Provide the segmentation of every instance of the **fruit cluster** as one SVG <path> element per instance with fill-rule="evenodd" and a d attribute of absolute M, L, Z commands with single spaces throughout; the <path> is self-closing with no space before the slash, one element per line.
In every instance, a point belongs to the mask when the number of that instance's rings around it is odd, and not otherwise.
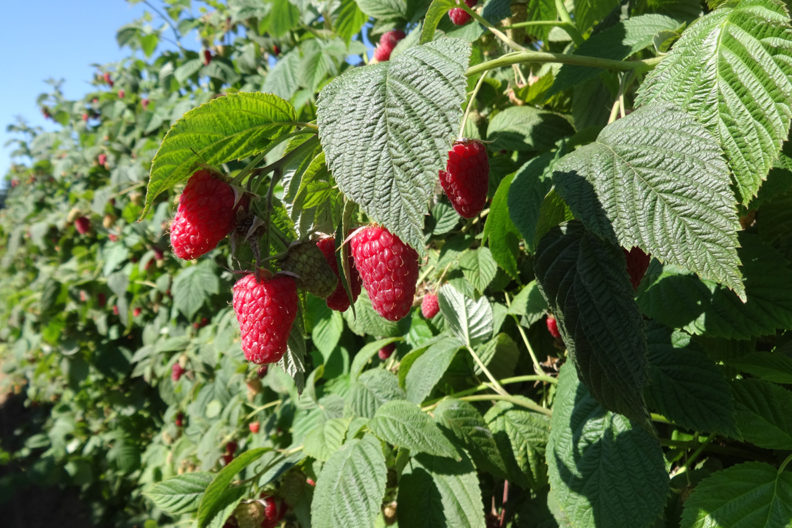
<path fill-rule="evenodd" d="M 325 299 L 329 309 L 344 312 L 357 299 L 362 287 L 366 289 L 374 310 L 387 320 L 398 321 L 409 313 L 413 305 L 419 273 L 419 257 L 416 251 L 382 226 L 370 225 L 356 229 L 348 238 L 349 244 L 345 273 L 340 273 L 336 240 L 330 236 L 293 243 L 278 260 L 281 270 L 276 273 L 261 269 L 248 273 L 233 285 L 233 308 L 241 330 L 241 346 L 247 360 L 257 364 L 278 362 L 287 350 L 291 328 L 298 312 L 298 288 Z M 217 174 L 201 168 L 191 176 L 179 200 L 178 208 L 170 229 L 171 244 L 177 257 L 187 260 L 195 259 L 209 252 L 237 226 L 239 214 L 244 217 L 248 199 Z M 439 172 L 439 180 L 453 206 L 461 216 L 468 218 L 478 215 L 486 201 L 489 169 L 486 148 L 480 141 L 460 139 L 449 152 L 446 169 Z M 437 294 L 428 293 L 422 299 L 421 312 L 428 320 L 439 312 Z M 173 379 L 177 382 L 182 373 L 181 366 L 174 365 Z M 347 276 L 346 285 L 341 276 Z"/>

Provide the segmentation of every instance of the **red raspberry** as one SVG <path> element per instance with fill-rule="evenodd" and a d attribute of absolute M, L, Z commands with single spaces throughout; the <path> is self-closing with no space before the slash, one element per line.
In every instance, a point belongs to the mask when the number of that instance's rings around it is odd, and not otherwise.
<path fill-rule="evenodd" d="M 489 165 L 485 146 L 480 141 L 472 140 L 463 140 L 455 143 L 449 153 L 446 170 L 439 170 L 440 182 L 453 207 L 462 217 L 471 218 L 477 215 L 483 208 L 486 202 L 489 176 Z"/>
<path fill-rule="evenodd" d="M 135 307 L 133 310 L 133 317 L 137 317 L 141 314 L 142 310 L 140 307 Z"/>
<path fill-rule="evenodd" d="M 206 67 L 207 66 L 211 63 L 212 59 L 212 54 L 210 50 L 206 49 L 204 50 L 203 51 L 203 63 Z"/>
<path fill-rule="evenodd" d="M 395 351 L 396 345 L 395 343 L 391 343 L 381 348 L 378 352 L 378 357 L 383 361 L 387 360 L 393 353 Z"/>
<path fill-rule="evenodd" d="M 283 518 L 286 512 L 285 506 L 281 500 L 266 494 L 267 493 L 262 493 L 260 497 L 264 503 L 264 518 L 261 524 L 261 528 L 274 528 Z"/>
<path fill-rule="evenodd" d="M 87 233 L 91 231 L 91 224 L 90 219 L 84 216 L 81 216 L 75 219 L 74 224 L 76 229 L 81 235 L 85 235 Z"/>
<path fill-rule="evenodd" d="M 106 84 L 107 83 L 111 88 L 112 86 L 113 88 L 114 82 L 111 77 L 109 72 L 105 72 L 103 75 L 103 78 Z"/>
<path fill-rule="evenodd" d="M 105 293 L 101 292 L 97 295 L 97 299 L 98 305 L 103 308 L 106 304 L 107 298 Z"/>
<path fill-rule="evenodd" d="M 627 263 L 627 269 L 633 289 L 637 289 L 649 265 L 651 258 L 638 247 L 634 247 L 630 250 L 623 249 Z"/>
<path fill-rule="evenodd" d="M 179 412 L 176 417 L 175 420 L 175 425 L 180 428 L 183 427 L 184 414 L 181 412 Z"/>
<path fill-rule="evenodd" d="M 97 161 L 99 165 L 105 167 L 107 163 L 107 154 L 103 153 L 102 153 L 97 156 Z"/>
<path fill-rule="evenodd" d="M 88 298 L 87 292 L 84 290 L 80 290 L 79 294 L 79 298 L 82 303 L 86 302 Z"/>
<path fill-rule="evenodd" d="M 83 113 L 82 115 L 82 119 L 85 123 L 86 122 L 88 121 L 90 116 L 89 115 L 88 113 Z"/>
<path fill-rule="evenodd" d="M 388 61 L 393 50 L 395 48 L 399 41 L 405 38 L 405 32 L 401 30 L 392 30 L 383 34 L 380 39 L 379 44 L 375 50 L 373 56 L 378 62 Z"/>
<path fill-rule="evenodd" d="M 110 233 L 109 232 L 108 237 L 111 242 L 115 242 L 118 241 L 118 236 L 112 233 Z"/>
<path fill-rule="evenodd" d="M 351 240 L 351 251 L 358 271 L 375 310 L 387 320 L 396 321 L 407 315 L 411 309 L 419 271 L 417 252 L 383 227 L 377 226 L 369 226 L 359 230 Z"/>
<path fill-rule="evenodd" d="M 125 91 L 122 89 L 121 88 L 118 92 L 118 96 L 121 100 L 122 99 L 125 97 Z"/>
<path fill-rule="evenodd" d="M 343 287 L 338 268 L 335 252 L 335 242 L 334 237 L 326 237 L 317 241 L 317 246 L 323 254 L 328 264 L 338 278 L 337 284 L 335 289 L 326 299 L 327 306 L 333 310 L 344 312 L 349 308 L 350 302 L 346 292 Z M 351 275 L 349 286 L 353 297 L 353 301 L 357 299 L 361 290 L 361 283 L 360 276 L 356 268 L 351 253 L 348 258 Z"/>
<path fill-rule="evenodd" d="M 171 226 L 171 242 L 175 254 L 181 259 L 192 260 L 210 251 L 233 229 L 235 218 L 234 203 L 235 199 L 233 189 L 227 183 L 205 170 L 199 170 L 192 175 L 180 197 L 178 209 Z"/>
<path fill-rule="evenodd" d="M 434 317 L 439 311 L 439 304 L 437 295 L 433 293 L 428 293 L 423 296 L 421 306 L 421 310 L 422 314 L 426 319 L 430 319 Z"/>
<path fill-rule="evenodd" d="M 144 110 L 146 110 L 148 108 L 150 101 L 148 98 L 143 98 L 141 101 L 141 105 L 143 109 Z"/>
<path fill-rule="evenodd" d="M 555 338 L 559 338 L 560 334 L 558 329 L 557 322 L 554 316 L 548 314 L 546 318 L 546 323 L 547 329 L 551 336 Z"/>
<path fill-rule="evenodd" d="M 258 422 L 253 422 L 249 424 L 249 429 L 251 433 L 255 434 L 259 433 L 260 427 L 260 423 Z"/>
<path fill-rule="evenodd" d="M 233 308 L 241 328 L 242 348 L 247 359 L 257 364 L 278 362 L 285 352 L 292 324 L 297 314 L 298 300 L 296 284 L 293 278 L 285 275 L 277 275 L 267 280 L 257 281 L 254 274 L 248 274 L 233 286 Z"/>
<path fill-rule="evenodd" d="M 226 465 L 230 464 L 233 460 L 234 458 L 234 456 L 230 454 L 225 454 L 221 456 L 223 457 L 222 458 L 225 466 Z"/>
<path fill-rule="evenodd" d="M 225 448 L 226 450 L 226 454 L 231 455 L 232 455 L 236 452 L 238 448 L 238 444 L 233 441 L 231 441 L 226 444 Z"/>
<path fill-rule="evenodd" d="M 171 377 L 174 382 L 178 382 L 181 377 L 185 371 L 185 370 L 178 362 L 173 364 Z"/>
<path fill-rule="evenodd" d="M 277 56 L 281 53 L 281 51 L 278 45 L 273 45 L 273 46 L 272 50 L 274 55 Z"/>
<path fill-rule="evenodd" d="M 117 305 L 113 305 L 112 308 L 113 314 L 117 316 L 118 314 L 119 316 L 119 309 Z"/>
<path fill-rule="evenodd" d="M 471 18 L 471 17 L 467 12 L 460 8 L 454 8 L 450 9 L 448 13 L 451 20 L 455 25 L 463 25 L 467 23 Z M 477 0 L 465 0 L 466 5 L 471 8 L 477 4 Z"/>
<path fill-rule="evenodd" d="M 314 480 L 310 478 L 306 478 L 306 483 L 310 486 L 315 487 L 316 484 Z"/>

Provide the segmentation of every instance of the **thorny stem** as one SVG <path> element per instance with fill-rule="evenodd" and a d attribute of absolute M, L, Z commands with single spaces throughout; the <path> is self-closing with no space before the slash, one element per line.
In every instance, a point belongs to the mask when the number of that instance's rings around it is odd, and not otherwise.
<path fill-rule="evenodd" d="M 477 82 L 470 96 L 465 112 L 461 121 L 458 136 L 458 140 L 462 140 L 465 125 L 478 92 L 481 86 L 489 71 L 485 71 L 481 76 Z"/>
<path fill-rule="evenodd" d="M 516 326 L 527 349 L 531 358 L 535 372 L 539 375 L 543 375 L 545 374 L 531 345 L 523 328 L 515 314 L 512 314 L 512 318 L 514 319 Z M 507 292 L 504 292 L 507 308 L 511 307 L 511 301 Z"/>
<path fill-rule="evenodd" d="M 616 60 L 580 55 L 576 55 L 548 52 L 525 50 L 506 54 L 498 58 L 480 63 L 469 68 L 466 73 L 467 76 L 473 76 L 485 71 L 521 63 L 557 63 L 616 70 L 621 71 L 643 71 L 653 68 L 663 57 L 656 57 L 640 60 Z"/>

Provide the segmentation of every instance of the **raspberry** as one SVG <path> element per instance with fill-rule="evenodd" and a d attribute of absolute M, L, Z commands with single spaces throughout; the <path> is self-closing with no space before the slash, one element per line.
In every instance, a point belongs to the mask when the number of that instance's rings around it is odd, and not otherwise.
<path fill-rule="evenodd" d="M 651 258 L 638 247 L 634 247 L 630 250 L 623 249 L 627 263 L 627 270 L 630 277 L 631 284 L 636 291 L 649 265 Z"/>
<path fill-rule="evenodd" d="M 84 235 L 91 231 L 91 224 L 90 219 L 84 216 L 79 216 L 81 217 L 76 218 L 74 222 L 75 227 L 78 232 L 82 235 Z"/>
<path fill-rule="evenodd" d="M 399 41 L 405 38 L 405 32 L 400 30 L 392 30 L 383 34 L 380 39 L 379 44 L 375 50 L 373 56 L 378 62 L 388 61 L 393 50 L 395 48 Z"/>
<path fill-rule="evenodd" d="M 297 286 L 321 298 L 325 298 L 331 294 L 336 286 L 337 276 L 329 266 L 323 254 L 314 242 L 310 241 L 293 243 L 289 248 L 286 255 L 281 261 L 281 265 L 284 271 L 288 271 L 297 275 Z"/>
<path fill-rule="evenodd" d="M 179 412 L 176 417 L 175 420 L 175 425 L 180 428 L 183 427 L 184 414 L 181 412 Z"/>
<path fill-rule="evenodd" d="M 241 328 L 242 348 L 247 359 L 257 364 L 278 362 L 286 351 L 289 334 L 298 309 L 298 299 L 295 281 L 286 275 L 277 275 L 267 280 L 257 281 L 254 274 L 248 274 L 233 286 L 233 308 Z"/>
<path fill-rule="evenodd" d="M 149 107 L 150 101 L 148 98 L 143 98 L 141 101 L 141 105 L 144 111 L 145 110 Z"/>
<path fill-rule="evenodd" d="M 337 278 L 335 290 L 326 298 L 326 305 L 333 310 L 344 312 L 349 308 L 350 302 L 340 277 L 335 252 L 335 241 L 333 237 L 326 237 L 317 241 L 316 245 L 324 255 L 325 259 Z M 349 286 L 353 297 L 353 302 L 356 300 L 361 290 L 361 283 L 360 276 L 356 268 L 351 253 L 348 258 L 351 277 Z"/>
<path fill-rule="evenodd" d="M 142 308 L 138 307 L 135 307 L 133 310 L 133 317 L 138 317 L 142 312 Z"/>
<path fill-rule="evenodd" d="M 107 83 L 111 88 L 112 86 L 113 88 L 114 82 L 111 77 L 109 72 L 105 72 L 103 75 L 103 78 L 106 84 Z"/>
<path fill-rule="evenodd" d="M 249 429 L 251 433 L 256 434 L 259 432 L 260 428 L 260 423 L 258 422 L 253 422 L 249 424 Z"/>
<path fill-rule="evenodd" d="M 286 512 L 285 506 L 281 500 L 266 494 L 267 493 L 262 493 L 260 497 L 264 504 L 264 519 L 261 524 L 261 528 L 274 528 L 283 518 Z"/>
<path fill-rule="evenodd" d="M 559 338 L 560 334 L 558 329 L 557 322 L 554 316 L 548 314 L 546 318 L 546 323 L 547 329 L 551 336 L 555 338 Z"/>
<path fill-rule="evenodd" d="M 378 352 L 378 357 L 383 361 L 387 360 L 393 353 L 395 351 L 396 345 L 395 343 L 391 343 L 381 348 Z"/>
<path fill-rule="evenodd" d="M 281 53 L 281 51 L 278 45 L 273 45 L 273 46 L 272 50 L 274 55 L 277 56 Z"/>
<path fill-rule="evenodd" d="M 206 49 L 204 50 L 203 51 L 203 63 L 206 67 L 207 66 L 211 63 L 212 59 L 212 54 L 210 50 Z"/>
<path fill-rule="evenodd" d="M 417 252 L 383 227 L 377 226 L 369 226 L 359 230 L 351 239 L 351 249 L 355 264 L 374 308 L 381 316 L 390 321 L 397 321 L 408 314 L 412 305 L 419 270 Z"/>
<path fill-rule="evenodd" d="M 221 456 L 223 457 L 222 458 L 225 466 L 226 465 L 230 464 L 233 460 L 234 458 L 234 456 L 230 454 L 225 454 Z"/>
<path fill-rule="evenodd" d="M 125 97 L 125 91 L 122 89 L 121 88 L 118 92 L 118 96 L 121 100 L 122 99 Z"/>
<path fill-rule="evenodd" d="M 439 311 L 439 304 L 437 295 L 432 293 L 428 293 L 423 296 L 421 307 L 421 311 L 424 318 L 429 319 L 433 318 Z"/>
<path fill-rule="evenodd" d="M 480 141 L 472 140 L 463 140 L 455 143 L 449 153 L 446 170 L 439 170 L 440 182 L 453 207 L 462 217 L 471 218 L 477 215 L 483 208 L 486 202 L 489 176 L 489 165 L 485 146 Z"/>
<path fill-rule="evenodd" d="M 455 25 L 463 25 L 467 23 L 471 18 L 471 17 L 467 12 L 460 8 L 454 8 L 450 9 L 448 13 L 451 20 Z M 466 5 L 471 8 L 477 4 L 477 0 L 465 0 Z"/>
<path fill-rule="evenodd" d="M 171 377 L 174 382 L 178 382 L 181 377 L 185 371 L 185 370 L 178 362 L 173 364 Z"/>
<path fill-rule="evenodd" d="M 180 197 L 178 209 L 171 227 L 171 242 L 175 254 L 181 259 L 192 260 L 212 250 L 233 228 L 235 219 L 234 202 L 234 191 L 229 185 L 206 170 L 199 170 L 192 175 Z"/>
<path fill-rule="evenodd" d="M 106 304 L 107 298 L 105 293 L 101 292 L 97 294 L 97 302 L 100 307 L 104 307 Z"/>
<path fill-rule="evenodd" d="M 226 454 L 231 455 L 232 455 L 236 452 L 238 448 L 238 444 L 234 441 L 230 441 L 225 445 Z"/>
<path fill-rule="evenodd" d="M 113 314 L 117 316 L 119 315 L 119 309 L 117 305 L 113 305 L 112 308 Z"/>

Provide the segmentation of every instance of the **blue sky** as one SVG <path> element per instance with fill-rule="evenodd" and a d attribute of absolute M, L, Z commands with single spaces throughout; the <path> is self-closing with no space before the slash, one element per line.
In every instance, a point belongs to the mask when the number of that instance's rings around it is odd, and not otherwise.
<path fill-rule="evenodd" d="M 95 73 L 94 63 L 102 64 L 119 60 L 128 54 L 129 50 L 120 50 L 115 39 L 117 29 L 141 16 L 147 7 L 141 2 L 133 5 L 123 0 L 11 0 L 2 2 L 4 27 L 0 33 L 0 48 L 3 54 L 2 66 L 3 78 L 0 84 L 0 180 L 3 180 L 10 163 L 10 147 L 4 145 L 12 136 L 6 132 L 7 125 L 16 121 L 16 116 L 22 116 L 31 124 L 51 130 L 55 125 L 50 121 L 45 121 L 36 104 L 38 94 L 48 91 L 50 86 L 44 80 L 51 78 L 64 80 L 63 88 L 66 98 L 77 99 L 90 90 L 90 81 Z M 182 40 L 186 47 L 200 47 L 198 42 L 192 42 L 189 36 Z M 152 4 L 159 7 L 160 0 L 152 0 Z M 158 27 L 162 22 L 155 20 L 153 26 Z"/>

